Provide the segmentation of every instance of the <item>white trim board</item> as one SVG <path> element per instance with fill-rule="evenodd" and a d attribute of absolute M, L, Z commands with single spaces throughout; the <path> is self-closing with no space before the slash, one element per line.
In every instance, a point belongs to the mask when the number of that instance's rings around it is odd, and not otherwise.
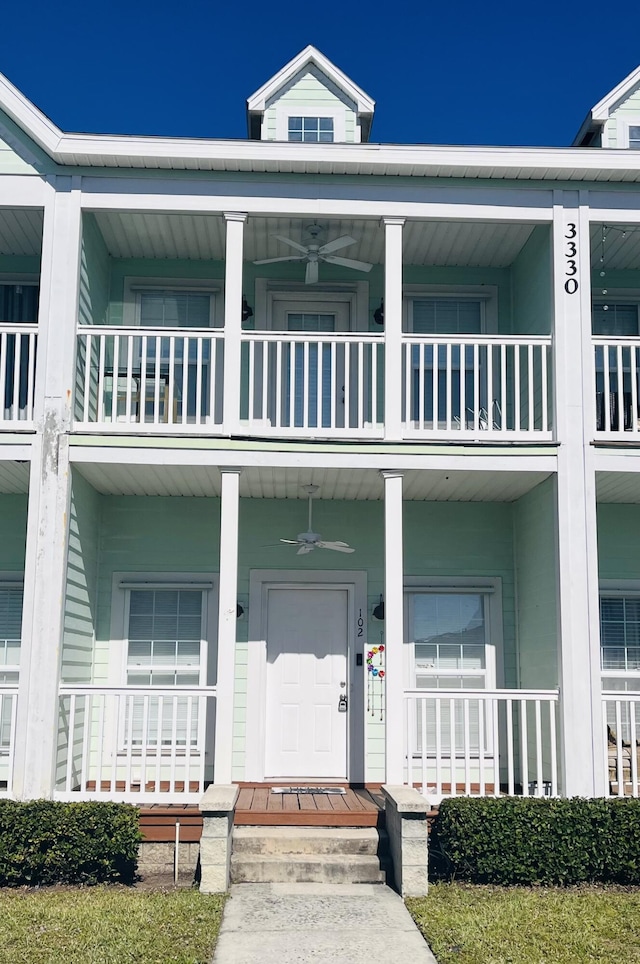
<path fill-rule="evenodd" d="M 265 776 L 266 700 L 266 595 L 270 587 L 290 588 L 318 586 L 346 589 L 349 595 L 349 618 L 350 630 L 347 645 L 347 657 L 349 688 L 349 710 L 347 760 L 347 776 L 350 782 L 364 783 L 365 769 L 365 729 L 364 666 L 356 666 L 356 653 L 364 653 L 367 646 L 366 632 L 367 618 L 367 572 L 359 570 L 270 570 L 250 571 L 248 660 L 247 679 L 246 750 L 244 780 L 262 782 Z M 364 619 L 363 636 L 358 638 L 357 621 L 361 614 Z"/>

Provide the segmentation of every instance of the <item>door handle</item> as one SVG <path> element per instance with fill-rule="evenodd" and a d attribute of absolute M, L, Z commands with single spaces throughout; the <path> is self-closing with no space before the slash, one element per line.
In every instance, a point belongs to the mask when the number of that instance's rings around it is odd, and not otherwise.
<path fill-rule="evenodd" d="M 347 713 L 348 703 L 348 699 L 346 694 L 341 694 L 339 698 L 338 705 L 338 712 L 343 713 Z"/>

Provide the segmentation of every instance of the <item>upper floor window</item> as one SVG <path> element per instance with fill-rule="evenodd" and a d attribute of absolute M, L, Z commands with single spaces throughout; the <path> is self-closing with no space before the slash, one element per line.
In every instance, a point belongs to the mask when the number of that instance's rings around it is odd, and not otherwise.
<path fill-rule="evenodd" d="M 411 331 L 416 334 L 480 334 L 483 327 L 483 305 L 481 299 L 431 298 L 412 298 L 409 304 L 409 326 Z"/>
<path fill-rule="evenodd" d="M 640 126 L 634 126 L 629 126 L 628 131 L 628 145 L 630 149 L 640 150 Z"/>
<path fill-rule="evenodd" d="M 173 327 L 206 328 L 212 324 L 212 298 L 210 292 L 148 290 L 139 292 L 139 324 L 145 327 Z"/>
<path fill-rule="evenodd" d="M 39 288 L 37 284 L 32 282 L 19 282 L 17 283 L 0 283 L 0 323 L 36 323 L 38 318 L 38 308 Z"/>
<path fill-rule="evenodd" d="M 289 116 L 288 121 L 288 140 L 294 142 L 334 142 L 334 117 L 304 116 Z"/>

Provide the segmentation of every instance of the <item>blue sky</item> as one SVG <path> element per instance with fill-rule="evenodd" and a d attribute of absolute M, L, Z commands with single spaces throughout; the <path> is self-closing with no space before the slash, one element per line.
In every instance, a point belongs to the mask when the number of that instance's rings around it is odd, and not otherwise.
<path fill-rule="evenodd" d="M 182 136 L 245 138 L 245 99 L 307 43 L 313 43 L 378 102 L 371 140 L 387 142 L 568 146 L 589 108 L 640 63 L 640 3 L 606 4 L 590 0 L 569 4 L 554 0 L 521 3 L 461 0 L 401 0 L 395 3 L 335 4 L 286 0 L 278 3 L 145 0 L 32 0 L 28 4 L 4 3 L 0 23 L 0 70 L 64 130 Z"/>

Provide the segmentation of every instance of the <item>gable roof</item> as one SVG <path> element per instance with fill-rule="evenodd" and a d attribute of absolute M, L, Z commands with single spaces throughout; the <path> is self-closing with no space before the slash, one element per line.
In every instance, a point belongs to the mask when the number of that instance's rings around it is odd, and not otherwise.
<path fill-rule="evenodd" d="M 252 120 L 264 112 L 270 99 L 301 71 L 310 66 L 314 66 L 324 75 L 356 105 L 356 110 L 361 119 L 363 130 L 363 140 L 367 140 L 375 108 L 375 101 L 314 46 L 308 45 L 247 99 L 248 128 L 251 136 Z"/>
<path fill-rule="evenodd" d="M 640 84 L 640 66 L 638 66 L 592 108 L 585 119 L 573 142 L 573 146 L 580 146 L 585 144 L 591 134 L 600 130 L 610 115 L 611 110 Z"/>

